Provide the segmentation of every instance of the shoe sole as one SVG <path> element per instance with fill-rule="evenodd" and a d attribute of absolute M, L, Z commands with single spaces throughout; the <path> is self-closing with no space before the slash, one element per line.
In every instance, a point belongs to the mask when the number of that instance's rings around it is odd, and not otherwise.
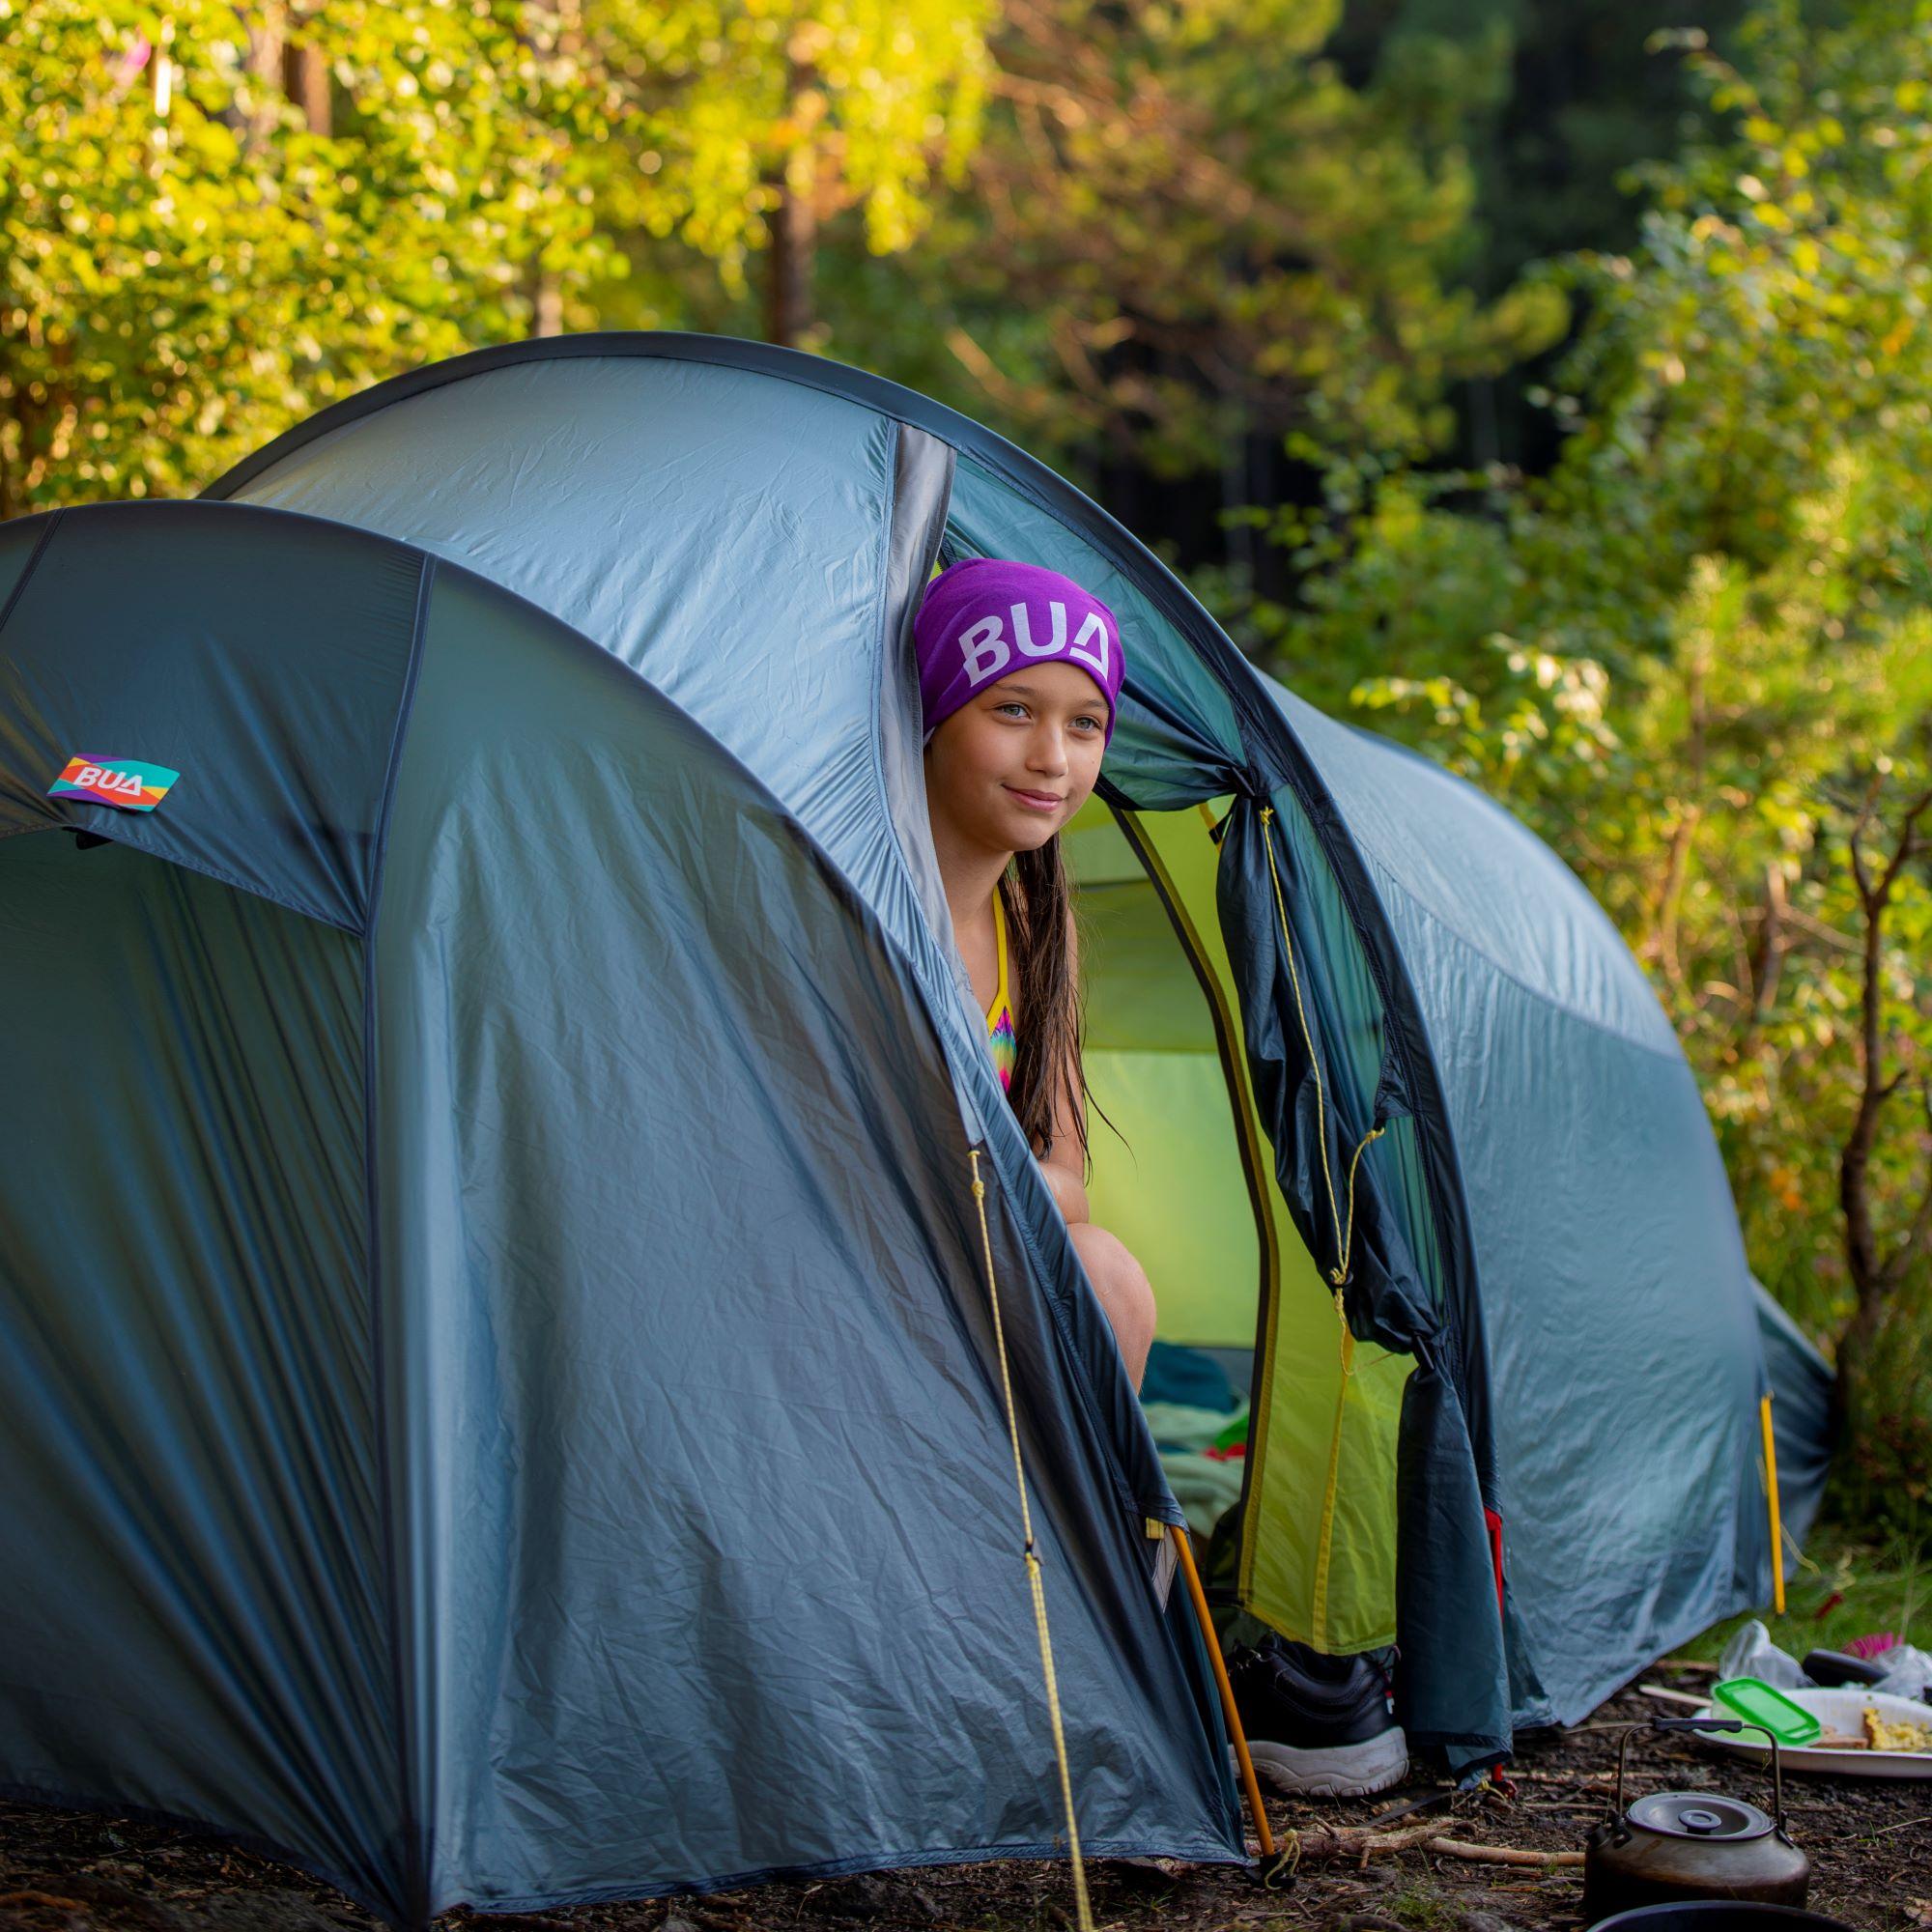
<path fill-rule="evenodd" d="M 1318 1748 L 1298 1748 L 1267 1741 L 1251 1741 L 1250 1752 L 1258 1777 L 1277 1793 L 1308 1797 L 1370 1796 L 1402 1781 L 1409 1767 L 1406 1736 L 1398 1726 L 1356 1744 Z"/>

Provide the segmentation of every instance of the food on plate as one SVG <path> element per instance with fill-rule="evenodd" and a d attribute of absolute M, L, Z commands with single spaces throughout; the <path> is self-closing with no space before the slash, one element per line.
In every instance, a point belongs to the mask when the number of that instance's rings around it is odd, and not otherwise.
<path fill-rule="evenodd" d="M 1875 1707 L 1866 1705 L 1862 1714 L 1865 1741 L 1869 1748 L 1883 1751 L 1932 1752 L 1932 1723 L 1902 1719 L 1889 1720 L 1881 1717 Z"/>

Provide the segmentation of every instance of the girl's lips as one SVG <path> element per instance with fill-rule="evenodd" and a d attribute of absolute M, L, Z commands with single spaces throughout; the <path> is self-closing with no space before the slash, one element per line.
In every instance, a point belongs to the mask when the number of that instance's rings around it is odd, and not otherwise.
<path fill-rule="evenodd" d="M 1044 812 L 1056 811 L 1064 801 L 1059 795 L 1041 793 L 1008 785 L 1003 787 L 1029 809 Z"/>

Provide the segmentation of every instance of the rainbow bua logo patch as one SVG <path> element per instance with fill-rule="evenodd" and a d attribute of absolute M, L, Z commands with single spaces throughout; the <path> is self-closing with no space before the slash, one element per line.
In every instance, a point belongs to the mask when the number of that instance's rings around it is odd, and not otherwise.
<path fill-rule="evenodd" d="M 179 779 L 180 773 L 164 766 L 128 758 L 108 758 L 74 755 L 48 790 L 48 796 L 69 798 L 138 811 L 152 810 Z"/>

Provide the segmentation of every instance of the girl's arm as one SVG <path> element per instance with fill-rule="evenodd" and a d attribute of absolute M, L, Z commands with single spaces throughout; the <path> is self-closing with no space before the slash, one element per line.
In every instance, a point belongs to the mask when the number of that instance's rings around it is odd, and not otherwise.
<path fill-rule="evenodd" d="M 1070 1224 L 1090 1220 L 1090 1208 L 1085 1183 L 1085 1135 L 1086 1104 L 1078 1056 L 1076 1051 L 1067 1055 L 1055 1089 L 1052 1141 L 1046 1151 L 1037 1159 L 1065 1219 Z M 1078 984 L 1077 937 L 1069 911 L 1067 936 L 1068 971 Z"/>

